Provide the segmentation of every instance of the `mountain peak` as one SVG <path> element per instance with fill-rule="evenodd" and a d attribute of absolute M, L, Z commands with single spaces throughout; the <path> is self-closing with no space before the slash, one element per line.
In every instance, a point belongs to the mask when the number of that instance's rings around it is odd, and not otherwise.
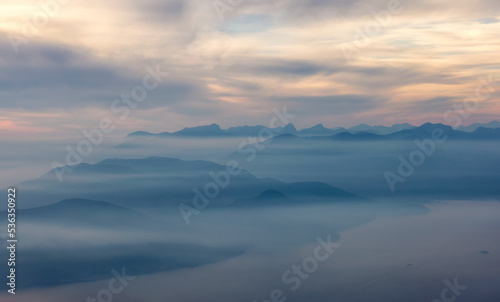
<path fill-rule="evenodd" d="M 137 132 L 133 132 L 127 135 L 127 137 L 140 136 L 154 136 L 155 134 L 145 131 L 135 131 Z"/>
<path fill-rule="evenodd" d="M 327 130 L 327 128 L 325 128 L 323 124 L 319 123 L 321 124 L 318 124 L 310 128 L 310 129 L 321 130 Z"/>
<path fill-rule="evenodd" d="M 214 136 L 225 135 L 226 133 L 222 130 L 218 124 L 212 123 L 214 124 L 185 128 L 173 134 L 178 135 L 199 136 Z"/>
<path fill-rule="evenodd" d="M 295 127 L 292 123 L 288 123 L 290 124 L 287 124 L 284 128 L 285 131 L 294 132 L 296 132 L 297 131 Z"/>
<path fill-rule="evenodd" d="M 428 130 L 437 128 L 441 128 L 444 130 L 452 130 L 452 127 L 450 126 L 439 123 L 435 124 L 428 122 L 424 124 L 416 128 L 419 128 L 417 129 Z"/>
<path fill-rule="evenodd" d="M 213 123 L 207 126 L 207 127 L 219 129 L 221 129 L 219 125 L 215 123 Z"/>
<path fill-rule="evenodd" d="M 267 190 L 258 195 L 255 199 L 279 199 L 288 198 L 285 194 L 279 191 L 272 189 L 268 189 L 270 190 Z"/>

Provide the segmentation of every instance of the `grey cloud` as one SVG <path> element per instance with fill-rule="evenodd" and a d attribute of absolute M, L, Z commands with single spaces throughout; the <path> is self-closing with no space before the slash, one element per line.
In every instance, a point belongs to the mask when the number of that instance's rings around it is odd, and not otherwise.
<path fill-rule="evenodd" d="M 275 75 L 288 75 L 305 76 L 309 76 L 319 74 L 324 74 L 338 72 L 338 69 L 328 67 L 324 65 L 318 65 L 311 62 L 303 61 L 298 61 L 282 60 L 278 61 L 274 60 L 260 66 L 255 67 L 253 70 L 260 74 Z"/>
<path fill-rule="evenodd" d="M 334 67 L 324 64 L 320 64 L 311 60 L 299 60 L 275 58 L 257 59 L 248 60 L 248 58 L 236 58 L 232 64 L 225 66 L 219 66 L 219 70 L 224 73 L 233 74 L 247 74 L 256 75 L 260 77 L 290 76 L 305 77 L 323 74 L 323 75 L 327 75 L 340 72 L 341 68 Z"/>
<path fill-rule="evenodd" d="M 498 18 L 487 18 L 489 19 L 485 19 L 479 20 L 480 23 L 487 24 L 492 24 L 499 23 L 500 21 Z"/>
<path fill-rule="evenodd" d="M 280 97 L 273 99 L 279 103 L 283 103 L 283 105 L 287 105 L 290 109 L 307 115 L 312 114 L 320 114 L 327 112 L 334 114 L 340 114 L 357 113 L 371 110 L 382 103 L 383 101 L 375 97 L 370 97 L 359 95 L 332 95 L 330 96 L 309 96 L 287 97 Z"/>
<path fill-rule="evenodd" d="M 168 67 L 161 64 L 149 62 L 136 62 L 137 66 L 112 63 L 93 57 L 90 53 L 73 49 L 64 45 L 45 44 L 32 41 L 18 54 L 14 54 L 8 43 L 0 43 L 0 48 L 5 55 L 4 60 L 0 62 L 0 90 L 3 96 L 0 102 L 0 107 L 8 108 L 41 109 L 56 108 L 75 108 L 92 105 L 103 106 L 109 106 L 112 100 L 124 93 L 128 93 L 137 85 L 142 85 L 142 79 L 147 72 L 145 67 L 161 65 L 161 71 L 168 71 Z M 177 103 L 195 98 L 202 94 L 200 86 L 191 79 L 182 79 L 174 74 L 163 82 L 159 87 L 149 93 L 148 101 L 143 103 L 143 108 L 152 108 Z"/>

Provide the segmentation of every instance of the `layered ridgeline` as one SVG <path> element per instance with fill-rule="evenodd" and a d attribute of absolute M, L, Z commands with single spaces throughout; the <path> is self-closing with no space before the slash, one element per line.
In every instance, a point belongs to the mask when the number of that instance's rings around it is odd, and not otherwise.
<path fill-rule="evenodd" d="M 223 129 L 217 124 L 185 128 L 176 132 L 163 132 L 155 134 L 145 131 L 140 131 L 134 132 L 128 135 L 129 138 L 136 137 L 223 137 L 256 137 L 264 133 L 287 134 L 292 134 L 300 136 L 327 136 L 345 132 L 353 133 L 362 132 L 367 132 L 377 134 L 387 134 L 407 129 L 414 128 L 409 124 L 397 124 L 390 127 L 382 126 L 369 126 L 365 124 L 360 125 L 347 129 L 342 127 L 330 128 L 324 127 L 322 123 L 312 127 L 299 130 L 292 124 L 288 124 L 282 127 L 271 128 L 260 125 L 252 126 L 243 126 L 231 127 L 227 129 Z"/>
<path fill-rule="evenodd" d="M 208 161 L 193 160 L 189 161 L 163 157 L 154 157 L 139 159 L 109 159 L 93 164 L 81 164 L 65 168 L 64 181 L 59 181 L 54 170 L 39 178 L 21 183 L 23 189 L 19 206 L 26 208 L 47 205 L 64 199 L 81 198 L 106 201 L 114 204 L 133 208 L 150 207 L 176 207 L 183 202 L 190 203 L 198 195 L 200 200 L 210 199 L 210 208 L 227 207 L 247 203 L 269 190 L 277 191 L 288 197 L 289 204 L 337 201 L 364 196 L 376 198 L 402 194 L 414 197 L 459 198 L 471 196 L 495 198 L 499 196 L 499 157 L 496 151 L 500 136 L 500 128 L 478 128 L 472 132 L 458 131 L 444 124 L 428 124 L 384 135 L 365 132 L 352 133 L 344 132 L 328 136 L 314 136 L 302 137 L 289 133 L 280 135 L 258 143 L 248 143 L 221 160 L 224 164 L 233 160 L 244 168 L 233 175 L 228 175 L 227 166 Z M 397 190 L 392 193 L 383 174 L 390 172 L 398 175 L 402 163 L 408 171 L 395 186 Z M 425 155 L 420 164 L 407 167 L 415 150 Z M 434 139 L 436 130 L 442 140 L 430 146 L 424 142 Z"/>
<path fill-rule="evenodd" d="M 362 199 L 355 195 L 321 182 L 308 182 L 286 183 L 273 179 L 258 178 L 247 171 L 236 166 L 222 165 L 207 161 L 188 161 L 172 158 L 150 157 L 142 159 L 109 159 L 93 164 L 80 164 L 75 166 L 62 168 L 72 172 L 65 173 L 63 183 L 58 180 L 55 169 L 39 178 L 21 183 L 18 186 L 24 189 L 18 206 L 25 208 L 36 207 L 50 204 L 62 200 L 76 197 L 95 200 L 103 200 L 116 205 L 139 209 L 147 207 L 178 207 L 180 203 L 192 203 L 196 196 L 201 200 L 211 199 L 210 208 L 231 207 L 245 203 L 245 206 L 252 206 L 252 199 L 269 190 L 280 192 L 291 198 L 289 204 L 308 204 L 314 202 L 330 202 Z"/>
<path fill-rule="evenodd" d="M 384 126 L 378 125 L 372 126 L 365 124 L 361 124 L 353 127 L 347 128 L 342 127 L 328 128 L 322 124 L 318 124 L 312 127 L 299 130 L 292 124 L 288 124 L 283 127 L 270 128 L 261 125 L 251 126 L 240 126 L 223 129 L 217 124 L 185 128 L 176 132 L 162 132 L 157 134 L 145 131 L 139 131 L 131 133 L 126 137 L 130 138 L 151 137 L 256 137 L 265 135 L 272 133 L 277 135 L 290 134 L 298 136 L 332 136 L 343 133 L 354 134 L 360 134 L 367 133 L 381 136 L 388 135 L 399 132 L 405 133 L 405 131 L 428 127 L 433 124 L 428 123 L 418 127 L 406 123 L 389 126 Z M 496 121 L 483 124 L 477 123 L 466 126 L 460 126 L 454 129 L 460 132 L 472 133 L 481 128 L 490 129 L 496 129 L 500 128 L 500 122 Z M 446 128 L 452 128 L 450 126 L 439 124 L 434 125 L 441 125 Z M 474 136 L 464 136 L 468 138 Z"/>
<path fill-rule="evenodd" d="M 401 199 L 421 201 L 460 199 L 500 199 L 500 128 L 490 128 L 480 127 L 471 132 L 460 131 L 446 125 L 428 123 L 421 126 L 384 135 L 365 132 L 352 133 L 344 132 L 329 136 L 302 137 L 292 134 L 279 135 L 260 143 L 245 145 L 224 158 L 224 160 L 235 160 L 241 163 L 243 167 L 259 175 L 289 181 L 305 179 L 333 184 L 352 193 L 376 199 Z"/>
<path fill-rule="evenodd" d="M 331 227 L 327 232 L 336 239 L 340 231 L 389 214 L 419 214 L 427 212 L 424 207 L 405 202 L 414 199 L 429 201 L 454 198 L 494 198 L 500 196 L 500 182 L 499 129 L 480 127 L 467 133 L 442 124 L 425 124 L 384 134 L 369 131 L 351 132 L 341 129 L 333 130 L 320 126 L 298 131 L 291 124 L 281 128 L 281 134 L 261 142 L 247 143 L 221 160 L 222 164 L 200 160 L 184 160 L 167 157 L 151 157 L 135 159 L 110 158 L 93 164 L 84 164 L 68 167 L 61 183 L 53 170 L 38 178 L 18 184 L 19 222 L 23 229 L 23 240 L 31 244 L 23 246 L 18 255 L 25 265 L 19 271 L 25 288 L 88 281 L 109 279 L 110 271 L 125 267 L 128 275 L 138 275 L 210 264 L 240 255 L 260 245 L 278 241 L 281 246 L 306 242 L 324 231 L 325 220 Z M 384 176 L 387 171 L 397 174 L 403 160 L 411 163 L 410 154 L 416 150 L 426 154 L 424 161 L 391 192 Z M 217 141 L 217 136 L 205 137 L 207 128 L 182 133 L 203 145 L 207 139 Z M 202 213 L 190 216 L 192 223 L 187 225 L 179 206 Z M 262 243 L 250 242 L 242 245 L 237 237 L 266 239 Z M 232 131 L 252 136 L 256 129 L 244 127 Z M 381 203 L 365 199 L 359 196 L 378 198 Z M 296 242 L 280 242 L 292 236 Z M 387 202 L 387 196 L 396 197 L 397 201 Z M 269 235 L 269 225 L 276 232 Z M 436 143 L 436 130 L 441 141 Z M 218 132 L 221 127 L 210 127 Z M 222 237 L 221 242 L 212 243 Z"/>
<path fill-rule="evenodd" d="M 305 182 L 287 183 L 271 179 L 259 179 L 243 169 L 236 174 L 228 165 L 221 165 L 206 161 L 185 161 L 171 158 L 151 157 L 140 159 L 108 159 L 95 164 L 82 164 L 71 167 L 72 171 L 66 174 L 63 182 L 59 182 L 53 170 L 40 178 L 19 184 L 18 214 L 25 244 L 18 256 L 25 263 L 17 272 L 23 276 L 22 289 L 108 279 L 111 271 L 124 269 L 127 275 L 132 276 L 204 265 L 235 257 L 255 247 L 248 244 L 242 246 L 234 236 L 253 236 L 261 241 L 264 236 L 268 237 L 264 243 L 277 241 L 275 237 L 268 235 L 265 225 L 275 221 L 297 219 L 296 223 L 280 230 L 285 238 L 293 237 L 295 241 L 285 244 L 302 244 L 302 240 L 310 240 L 310 234 L 297 235 L 305 230 L 314 231 L 315 237 L 323 228 L 310 222 L 301 222 L 302 208 L 322 206 L 307 211 L 324 215 L 327 221 L 342 222 L 342 227 L 338 226 L 328 232 L 335 240 L 340 229 L 361 224 L 383 215 L 375 211 L 379 206 L 355 195 L 321 182 Z M 181 202 L 194 207 L 193 198 L 200 198 L 208 184 L 219 184 L 219 195 L 208 197 L 211 201 L 209 208 L 190 226 L 186 225 L 179 210 Z M 422 214 L 426 212 L 425 208 L 399 204 L 384 206 L 398 213 Z M 347 208 L 339 212 L 342 207 L 373 207 L 354 218 L 345 214 L 352 212 Z M 214 240 L 235 241 L 229 246 L 216 246 Z M 231 176 L 227 181 L 221 176 L 226 173 Z M 337 210 L 328 210 L 330 206 L 339 206 Z M 212 208 L 224 211 L 208 211 Z M 236 214 L 227 215 L 228 210 Z M 158 213 L 152 217 L 151 212 Z M 213 239 L 207 241 L 206 236 Z"/>

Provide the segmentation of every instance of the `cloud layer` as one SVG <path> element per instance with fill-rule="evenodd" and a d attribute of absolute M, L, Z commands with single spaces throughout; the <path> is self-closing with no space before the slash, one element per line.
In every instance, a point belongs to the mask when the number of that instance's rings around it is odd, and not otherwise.
<path fill-rule="evenodd" d="M 239 5 L 231 5 L 224 1 L 183 1 L 174 0 L 122 1 L 61 1 L 68 3 L 42 6 L 38 1 L 4 1 L 0 6 L 1 17 L 0 34 L 5 38 L 0 41 L 0 124 L 11 133 L 26 135 L 35 131 L 47 133 L 75 132 L 82 127 L 92 127 L 102 117 L 114 117 L 110 109 L 111 102 L 141 83 L 147 67 L 159 65 L 171 75 L 118 126 L 124 133 L 130 130 L 171 131 L 183 127 L 215 122 L 227 127 L 242 124 L 266 123 L 273 108 L 285 106 L 298 115 L 296 123 L 301 127 L 322 122 L 329 126 L 350 126 L 357 123 L 390 124 L 398 122 L 443 122 L 442 114 L 456 103 L 474 96 L 480 77 L 486 78 L 491 74 L 497 82 L 500 78 L 498 31 L 500 27 L 499 2 L 494 0 L 481 0 L 459 5 L 451 0 L 414 2 L 401 0 L 325 1 L 276 0 L 272 1 L 241 1 Z M 470 122 L 494 120 L 500 112 L 499 93 L 493 92 L 470 117 Z M 17 43 L 18 53 L 10 44 Z M 54 0 L 41 3 L 59 3 Z"/>

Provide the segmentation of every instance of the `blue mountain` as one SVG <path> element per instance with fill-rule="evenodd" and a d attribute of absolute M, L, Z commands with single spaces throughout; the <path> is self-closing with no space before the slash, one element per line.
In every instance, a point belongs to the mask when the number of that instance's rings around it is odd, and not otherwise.
<path fill-rule="evenodd" d="M 406 123 L 402 124 L 396 124 L 392 126 L 389 127 L 385 126 L 370 126 L 366 124 L 361 124 L 357 126 L 352 127 L 348 129 L 348 132 L 354 133 L 363 132 L 384 135 L 404 130 L 415 128 L 413 125 Z"/>
<path fill-rule="evenodd" d="M 474 123 L 468 126 L 460 126 L 455 129 L 457 130 L 467 132 L 472 132 L 481 127 L 486 128 L 494 128 L 492 129 L 500 128 L 500 122 L 498 121 L 491 121 L 493 122 L 485 123 Z"/>
<path fill-rule="evenodd" d="M 190 202 L 194 197 L 193 189 L 203 191 L 207 184 L 215 184 L 214 175 L 226 174 L 227 167 L 208 161 L 187 161 L 171 158 L 152 157 L 141 159 L 108 159 L 95 164 L 82 164 L 71 167 L 72 172 L 64 175 L 64 182 L 59 182 L 53 170 L 39 178 L 19 184 L 23 188 L 22 205 L 27 208 L 48 205 L 57 200 L 71 199 L 76 197 L 93 200 L 102 200 L 120 206 L 136 209 L 147 207 L 176 207 L 183 202 Z M 328 199 L 335 200 L 348 197 L 356 198 L 356 196 L 325 184 L 314 186 L 310 186 L 294 183 L 286 183 L 273 179 L 259 179 L 244 169 L 238 174 L 230 177 L 230 181 L 219 192 L 211 205 L 212 208 L 221 207 L 232 203 L 238 199 L 247 199 L 257 195 L 261 192 L 272 189 L 280 191 L 293 198 L 300 196 L 305 203 L 321 199 Z"/>
<path fill-rule="evenodd" d="M 344 128 L 339 128 L 335 129 L 335 130 L 324 127 L 323 124 L 318 124 L 318 125 L 298 131 L 298 134 L 302 136 L 327 136 L 336 134 L 342 132 L 347 130 Z"/>

